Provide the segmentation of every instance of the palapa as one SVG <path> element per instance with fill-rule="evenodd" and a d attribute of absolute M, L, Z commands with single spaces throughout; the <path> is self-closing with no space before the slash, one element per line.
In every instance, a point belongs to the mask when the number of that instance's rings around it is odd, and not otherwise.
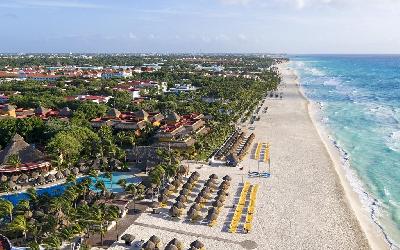
<path fill-rule="evenodd" d="M 149 241 L 146 242 L 142 247 L 143 250 L 152 250 L 156 249 L 156 245 L 153 243 L 155 242 L 153 242 L 149 240 Z"/>
<path fill-rule="evenodd" d="M 153 244 L 154 242 L 156 246 L 158 244 L 161 243 L 161 239 L 155 235 L 152 235 L 149 240 L 153 242 Z"/>
<path fill-rule="evenodd" d="M 80 171 L 78 167 L 75 167 L 72 169 L 72 173 L 75 175 L 79 174 L 79 170 Z"/>
<path fill-rule="evenodd" d="M 195 241 L 190 244 L 191 247 L 194 247 L 198 249 L 202 249 L 204 246 L 204 244 L 198 240 Z"/>
<path fill-rule="evenodd" d="M 223 177 L 223 180 L 230 181 L 233 179 L 228 175 L 227 175 Z"/>
<path fill-rule="evenodd" d="M 170 244 L 166 246 L 165 249 L 166 250 L 179 250 L 179 249 L 176 245 L 172 244 Z"/>
<path fill-rule="evenodd" d="M 183 195 L 181 195 L 177 197 L 176 200 L 177 201 L 185 203 L 187 200 L 187 198 Z"/>

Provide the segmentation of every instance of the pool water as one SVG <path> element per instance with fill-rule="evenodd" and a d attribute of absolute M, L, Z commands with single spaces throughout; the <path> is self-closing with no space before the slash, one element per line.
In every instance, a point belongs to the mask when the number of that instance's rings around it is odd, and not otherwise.
<path fill-rule="evenodd" d="M 104 174 L 99 175 L 97 178 L 98 181 L 103 181 L 107 189 L 108 190 L 113 192 L 118 193 L 124 190 L 117 184 L 120 179 L 126 179 L 127 184 L 135 183 L 137 184 L 141 182 L 141 178 L 128 173 L 113 172 L 112 184 L 110 179 L 105 177 Z M 37 188 L 36 190 L 39 195 L 47 194 L 51 196 L 58 196 L 63 194 L 69 184 L 65 183 L 64 184 L 60 184 L 48 187 L 42 188 Z M 19 201 L 28 199 L 28 195 L 24 192 L 19 193 L 0 196 L 2 198 L 11 201 L 15 206 Z M 96 192 L 101 191 L 97 189 L 95 187 L 96 182 L 96 178 L 92 177 L 88 177 L 92 179 L 92 184 L 91 189 Z M 78 182 L 87 177 L 81 177 L 77 179 Z"/>

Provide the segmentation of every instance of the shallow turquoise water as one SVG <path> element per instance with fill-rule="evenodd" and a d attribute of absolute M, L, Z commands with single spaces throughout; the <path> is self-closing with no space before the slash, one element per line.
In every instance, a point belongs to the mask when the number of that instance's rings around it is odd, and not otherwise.
<path fill-rule="evenodd" d="M 326 127 L 337 144 L 343 151 L 343 156 L 350 167 L 356 174 L 356 178 L 350 179 L 354 188 L 358 190 L 363 203 L 369 207 L 372 218 L 380 225 L 392 244 L 399 246 L 400 240 L 400 56 L 334 56 L 291 56 L 291 66 L 298 72 L 301 83 L 308 98 L 320 104 L 322 108 L 323 123 Z"/>

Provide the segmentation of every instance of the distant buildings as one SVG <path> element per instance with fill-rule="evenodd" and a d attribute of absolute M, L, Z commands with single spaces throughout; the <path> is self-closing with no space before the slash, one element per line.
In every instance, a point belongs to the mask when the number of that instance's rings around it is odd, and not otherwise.
<path fill-rule="evenodd" d="M 69 101 L 89 101 L 100 104 L 101 103 L 108 103 L 108 101 L 113 97 L 111 96 L 106 96 L 88 95 L 78 95 L 74 96 L 70 96 L 66 97 L 66 100 Z"/>
<path fill-rule="evenodd" d="M 132 76 L 132 71 L 129 69 L 113 70 L 115 69 L 108 69 L 104 71 L 103 72 L 101 76 L 104 79 L 123 78 L 127 78 Z"/>
<path fill-rule="evenodd" d="M 0 119 L 9 118 L 14 118 L 21 119 L 35 116 L 40 118 L 43 120 L 47 120 L 52 117 L 57 118 L 63 119 L 67 119 L 72 116 L 72 112 L 68 107 L 62 108 L 64 109 L 58 110 L 48 109 L 43 107 L 39 107 L 35 109 L 27 109 L 17 108 L 14 106 L 10 105 L 6 104 L 8 105 L 0 105 Z"/>
<path fill-rule="evenodd" d="M 170 88 L 167 92 L 177 93 L 177 94 L 181 93 L 185 93 L 189 92 L 196 91 L 198 88 L 190 84 L 175 84 L 173 88 Z"/>

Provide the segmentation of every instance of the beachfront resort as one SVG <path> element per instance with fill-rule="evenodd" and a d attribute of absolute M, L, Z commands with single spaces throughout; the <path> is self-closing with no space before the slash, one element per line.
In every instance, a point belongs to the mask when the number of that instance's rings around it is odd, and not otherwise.
<path fill-rule="evenodd" d="M 30 63 L 22 56 L 0 57 L 0 91 L 1 95 L 0 114 L 0 233 L 3 244 L 14 248 L 53 249 L 127 248 L 140 249 L 217 249 L 215 243 L 253 249 L 257 247 L 257 242 L 246 237 L 254 233 L 253 224 L 257 223 L 258 195 L 261 185 L 260 180 L 266 180 L 269 176 L 267 165 L 269 158 L 264 142 L 255 143 L 256 134 L 246 127 L 254 126 L 260 118 L 269 91 L 277 90 L 280 77 L 275 66 L 286 59 L 245 56 L 236 58 L 217 56 L 189 57 L 165 56 L 161 58 L 148 56 L 98 56 L 85 58 L 85 66 L 64 65 L 60 66 L 48 65 L 55 57 L 38 57 Z M 83 57 L 71 55 L 56 58 L 59 64 L 63 61 L 81 61 Z M 251 156 L 254 167 L 250 173 L 241 163 Z M 103 67 L 102 62 L 114 61 L 115 66 L 123 61 L 125 66 Z M 228 239 L 237 237 L 240 241 Z"/>

